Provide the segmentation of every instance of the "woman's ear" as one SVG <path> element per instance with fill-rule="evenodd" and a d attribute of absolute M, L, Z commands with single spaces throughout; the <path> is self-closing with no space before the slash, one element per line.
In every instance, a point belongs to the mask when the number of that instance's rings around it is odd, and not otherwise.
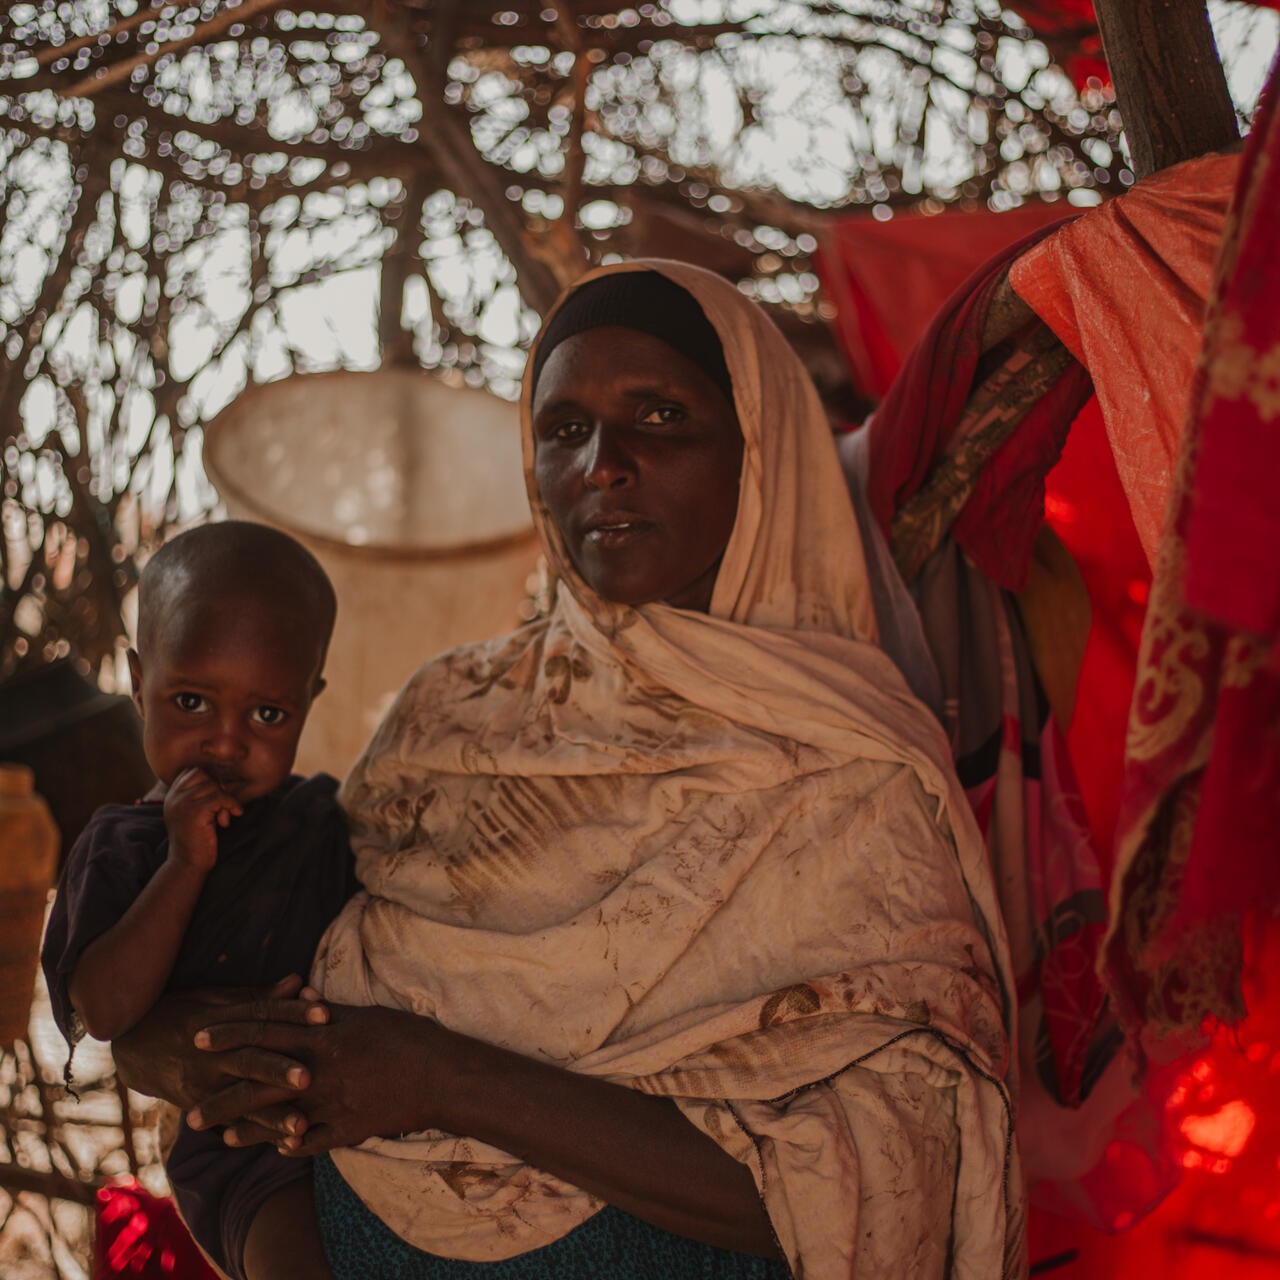
<path fill-rule="evenodd" d="M 135 649 L 130 648 L 127 652 L 127 661 L 130 673 L 132 689 L 131 698 L 140 716 L 145 719 L 142 696 L 142 689 L 143 671 L 140 657 Z"/>

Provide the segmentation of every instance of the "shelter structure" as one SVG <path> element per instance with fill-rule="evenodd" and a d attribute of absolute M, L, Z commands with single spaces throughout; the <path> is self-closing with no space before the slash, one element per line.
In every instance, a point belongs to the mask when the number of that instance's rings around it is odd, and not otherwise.
<path fill-rule="evenodd" d="M 765 303 L 801 351 L 838 417 L 854 421 L 870 387 L 854 391 L 825 324 L 832 316 L 811 261 L 833 218 L 1050 205 L 1067 212 L 1129 185 L 1113 93 L 1096 78 L 1072 82 L 1030 25 L 991 0 L 903 0 L 763 5 L 412 2 L 287 4 L 276 0 L 12 5 L 0 25 L 0 327 L 4 541 L 0 542 L 0 678 L 69 653 L 111 683 L 138 563 L 171 527 L 199 519 L 217 500 L 201 471 L 202 428 L 246 386 L 320 368 L 426 367 L 445 379 L 513 396 L 527 342 L 560 283 L 607 255 L 645 253 L 693 259 L 724 273 Z M 1059 52 L 1092 48 L 1096 27 L 1067 28 L 1043 3 L 1029 10 Z"/>

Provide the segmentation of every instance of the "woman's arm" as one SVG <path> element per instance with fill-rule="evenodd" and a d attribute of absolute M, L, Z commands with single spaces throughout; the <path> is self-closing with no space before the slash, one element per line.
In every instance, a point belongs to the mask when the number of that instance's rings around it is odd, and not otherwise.
<path fill-rule="evenodd" d="M 279 1137 L 282 1147 L 304 1154 L 357 1143 L 375 1134 L 389 1137 L 430 1127 L 469 1136 L 506 1150 L 529 1164 L 560 1177 L 661 1228 L 717 1246 L 768 1257 L 781 1256 L 749 1170 L 686 1120 L 673 1102 L 551 1066 L 446 1030 L 428 1019 L 387 1009 L 332 1007 L 329 1026 L 299 1027 L 223 1023 L 209 1028 L 196 1040 L 221 1055 L 248 1046 L 309 1063 L 313 1080 L 301 1102 L 309 1125 L 302 1140 Z M 234 1122 L 240 1117 L 212 1098 L 192 1120 L 206 1125 Z M 262 1135 L 239 1127 L 229 1137 L 234 1141 Z"/>

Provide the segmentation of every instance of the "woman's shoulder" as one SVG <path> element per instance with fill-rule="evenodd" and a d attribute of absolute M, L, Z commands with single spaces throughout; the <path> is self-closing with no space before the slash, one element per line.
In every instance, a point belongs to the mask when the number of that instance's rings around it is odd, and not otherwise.
<path fill-rule="evenodd" d="M 514 691 L 530 687 L 541 667 L 548 628 L 546 619 L 537 619 L 504 636 L 454 647 L 427 661 L 411 675 L 385 713 L 370 742 L 340 791 L 340 802 L 349 814 L 355 802 L 353 788 L 374 762 L 417 750 L 444 727 L 460 732 L 486 721 L 493 706 L 489 699 L 510 697 Z"/>
<path fill-rule="evenodd" d="M 464 644 L 448 650 L 428 660 L 408 679 L 397 701 L 417 703 L 427 698 L 437 704 L 469 701 L 497 689 L 510 689 L 529 682 L 540 667 L 548 630 L 548 619 L 540 618 L 523 625 L 510 633 L 482 641 Z"/>

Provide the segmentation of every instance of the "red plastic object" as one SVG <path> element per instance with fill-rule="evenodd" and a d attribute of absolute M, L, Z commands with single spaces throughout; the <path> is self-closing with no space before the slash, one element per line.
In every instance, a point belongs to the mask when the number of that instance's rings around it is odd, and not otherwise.
<path fill-rule="evenodd" d="M 154 1196 L 133 1179 L 126 1179 L 98 1191 L 97 1224 L 93 1280 L 109 1280 L 113 1277 L 130 1277 L 136 1280 L 163 1280 L 172 1276 L 182 1280 L 219 1280 L 219 1276 L 196 1247 L 170 1199 Z"/>

